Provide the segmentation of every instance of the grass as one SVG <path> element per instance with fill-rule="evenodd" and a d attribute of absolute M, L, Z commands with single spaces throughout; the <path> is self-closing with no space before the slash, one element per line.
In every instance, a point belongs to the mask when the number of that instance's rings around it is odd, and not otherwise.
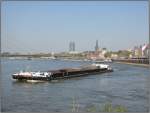
<path fill-rule="evenodd" d="M 103 107 L 98 107 L 97 109 L 97 107 L 93 105 L 89 107 L 86 109 L 84 110 L 87 112 L 127 112 L 127 108 L 125 108 L 125 107 L 121 105 L 117 105 L 113 106 L 112 105 L 111 103 L 107 103 L 106 105 L 105 103 Z M 72 105 L 72 112 L 80 112 L 80 108 L 79 110 L 80 107 L 79 104 L 75 98 L 73 98 Z"/>
<path fill-rule="evenodd" d="M 107 103 L 109 104 L 105 104 L 103 110 L 101 111 L 106 112 L 127 112 L 127 110 L 124 106 L 120 105 L 116 105 L 114 108 L 111 103 Z"/>
<path fill-rule="evenodd" d="M 74 98 L 73 97 L 72 108 L 72 112 L 78 112 L 79 108 L 79 104 L 78 104 L 76 99 Z"/>
<path fill-rule="evenodd" d="M 97 112 L 97 110 L 96 106 L 92 105 L 94 106 L 90 106 L 89 109 L 88 107 L 86 111 L 89 112 Z"/>

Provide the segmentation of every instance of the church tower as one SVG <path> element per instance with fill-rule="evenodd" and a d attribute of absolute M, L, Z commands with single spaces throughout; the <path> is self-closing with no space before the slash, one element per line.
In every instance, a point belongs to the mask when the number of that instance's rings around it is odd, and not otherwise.
<path fill-rule="evenodd" d="M 97 41 L 96 39 L 95 51 L 99 51 L 98 39 Z"/>

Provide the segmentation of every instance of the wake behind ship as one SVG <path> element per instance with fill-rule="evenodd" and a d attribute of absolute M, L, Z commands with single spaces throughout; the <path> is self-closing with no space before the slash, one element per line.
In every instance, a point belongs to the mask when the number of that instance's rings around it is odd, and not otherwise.
<path fill-rule="evenodd" d="M 103 64 L 93 63 L 95 64 L 93 64 L 86 66 L 78 68 L 67 68 L 56 70 L 51 70 L 42 72 L 38 71 L 40 72 L 22 72 L 22 71 L 18 73 L 13 74 L 12 77 L 14 79 L 24 81 L 37 80 L 48 81 L 60 79 L 70 78 L 75 77 L 79 77 L 87 75 L 96 74 L 104 73 L 108 72 L 112 72 L 113 70 L 109 65 Z"/>

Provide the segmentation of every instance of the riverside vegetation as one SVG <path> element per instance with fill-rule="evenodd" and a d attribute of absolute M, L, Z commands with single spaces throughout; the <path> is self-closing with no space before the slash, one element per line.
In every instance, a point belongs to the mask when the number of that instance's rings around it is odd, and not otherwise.
<path fill-rule="evenodd" d="M 113 106 L 112 103 L 108 102 L 109 103 L 104 104 L 102 108 L 99 107 L 99 110 L 96 106 L 92 105 L 90 106 L 86 109 L 84 110 L 87 112 L 127 112 L 127 108 L 121 105 L 117 105 Z M 73 98 L 72 107 L 72 112 L 80 112 L 80 105 L 75 98 Z"/>

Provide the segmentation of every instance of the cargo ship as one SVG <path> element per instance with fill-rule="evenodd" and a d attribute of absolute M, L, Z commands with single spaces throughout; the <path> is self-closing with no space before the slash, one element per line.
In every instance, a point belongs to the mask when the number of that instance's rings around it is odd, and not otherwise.
<path fill-rule="evenodd" d="M 25 72 L 21 71 L 18 73 L 12 74 L 12 78 L 18 80 L 29 81 L 33 80 L 40 81 L 48 81 L 60 79 L 71 78 L 75 77 L 79 77 L 87 75 L 99 74 L 101 73 L 112 72 L 113 70 L 109 65 L 105 64 L 93 63 L 95 64 L 87 65 L 89 66 L 84 66 L 77 68 L 67 68 L 55 70 L 51 70 L 39 72 Z"/>

